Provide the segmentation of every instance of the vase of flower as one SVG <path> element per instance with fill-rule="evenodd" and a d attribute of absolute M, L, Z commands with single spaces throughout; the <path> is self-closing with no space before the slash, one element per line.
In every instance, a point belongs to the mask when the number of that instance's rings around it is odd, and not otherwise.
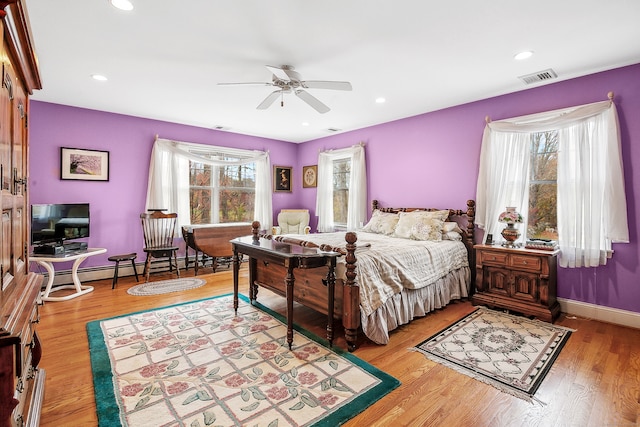
<path fill-rule="evenodd" d="M 516 225 L 523 222 L 523 218 L 521 214 L 517 212 L 515 207 L 507 207 L 505 211 L 500 214 L 498 221 L 501 222 L 506 223 L 506 227 L 502 230 L 501 234 L 505 240 L 503 246 L 508 247 L 515 247 L 515 242 L 517 241 L 521 234 Z"/>

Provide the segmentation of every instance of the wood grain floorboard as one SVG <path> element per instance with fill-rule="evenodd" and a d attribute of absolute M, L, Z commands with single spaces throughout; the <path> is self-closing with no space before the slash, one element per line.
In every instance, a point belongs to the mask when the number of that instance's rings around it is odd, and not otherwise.
<path fill-rule="evenodd" d="M 593 426 L 635 426 L 640 420 L 640 330 L 618 326 L 587 319 L 577 319 L 562 315 L 556 323 L 576 330 L 571 337 L 536 394 L 541 403 L 529 403 L 426 359 L 423 355 L 410 349 L 475 309 L 468 301 L 451 304 L 392 332 L 389 345 L 377 345 L 361 336 L 355 355 L 399 379 L 403 384 L 344 425 L 348 427 L 365 426 Z M 214 273 L 205 268 L 200 270 L 200 277 L 208 282 L 202 287 L 186 291 L 154 296 L 131 296 L 125 291 L 136 283 L 133 277 L 121 277 L 116 289 L 112 291 L 110 279 L 88 283 L 95 287 L 94 292 L 69 301 L 45 303 L 40 309 L 41 319 L 37 329 L 43 345 L 42 368 L 46 369 L 47 377 L 41 425 L 58 427 L 97 426 L 97 419 L 86 329 L 86 322 L 200 299 L 232 292 L 232 273 L 226 268 Z M 324 336 L 326 323 L 324 316 L 296 304 L 295 322 L 320 336 Z M 258 301 L 281 314 L 285 312 L 285 299 L 261 289 Z M 346 348 L 341 328 L 337 324 L 335 346 Z M 247 273 L 244 264 L 241 273 L 241 292 L 247 294 Z M 167 273 L 152 275 L 152 281 L 176 277 Z M 180 272 L 184 276 L 193 276 L 193 269 Z"/>

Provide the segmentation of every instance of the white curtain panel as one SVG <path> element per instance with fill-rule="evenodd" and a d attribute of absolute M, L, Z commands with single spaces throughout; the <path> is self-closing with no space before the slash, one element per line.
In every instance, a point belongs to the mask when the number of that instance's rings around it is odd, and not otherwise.
<path fill-rule="evenodd" d="M 246 150 L 192 143 L 175 141 L 158 138 L 154 143 L 150 162 L 146 209 L 165 209 L 169 212 L 178 212 L 178 227 L 190 224 L 189 201 L 189 160 L 215 166 L 241 165 L 251 163 L 256 163 L 256 180 L 254 216 L 260 222 L 263 229 L 270 229 L 272 225 L 271 173 L 269 153 L 255 150 Z M 229 161 L 208 158 L 209 154 L 222 154 L 241 159 Z"/>
<path fill-rule="evenodd" d="M 360 228 L 366 219 L 367 209 L 367 197 L 366 164 L 364 146 L 360 144 L 347 148 L 320 152 L 318 158 L 318 184 L 317 189 L 316 212 L 318 219 L 318 224 L 317 228 L 319 232 L 333 232 L 335 228 L 333 217 L 333 162 L 337 160 L 350 159 L 351 163 L 347 220 L 347 231 L 354 231 Z"/>
<path fill-rule="evenodd" d="M 612 100 L 488 123 L 483 136 L 477 192 L 477 224 L 488 233 L 499 232 L 498 214 L 507 206 L 516 206 L 525 217 L 528 207 L 530 133 L 557 130 L 559 138 L 558 159 L 558 225 L 560 253 L 560 266 L 565 267 L 582 267 L 604 265 L 612 252 L 611 243 L 629 243 L 629 238 L 619 128 L 615 105 Z"/>

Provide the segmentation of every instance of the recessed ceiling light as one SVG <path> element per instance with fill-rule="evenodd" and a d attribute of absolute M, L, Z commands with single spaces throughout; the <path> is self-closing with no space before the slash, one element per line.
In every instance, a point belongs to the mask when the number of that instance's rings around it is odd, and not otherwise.
<path fill-rule="evenodd" d="M 380 97 L 376 98 L 375 102 L 379 104 L 385 103 L 386 101 L 387 100 L 383 97 Z"/>
<path fill-rule="evenodd" d="M 131 11 L 134 8 L 132 3 L 128 0 L 110 0 L 110 3 L 115 7 L 121 10 L 127 11 Z"/>
<path fill-rule="evenodd" d="M 309 126 L 309 122 L 302 122 L 301 125 L 304 126 Z"/>
<path fill-rule="evenodd" d="M 108 80 L 106 76 L 98 74 L 92 74 L 91 76 L 94 80 L 101 81 L 106 81 Z"/>
<path fill-rule="evenodd" d="M 522 60 L 530 58 L 533 54 L 533 51 L 524 51 L 515 55 L 514 58 L 517 60 Z"/>

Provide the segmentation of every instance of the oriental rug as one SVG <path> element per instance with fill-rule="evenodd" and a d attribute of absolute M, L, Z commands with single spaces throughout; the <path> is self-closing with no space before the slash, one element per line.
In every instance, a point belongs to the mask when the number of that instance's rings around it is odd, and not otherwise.
<path fill-rule="evenodd" d="M 480 307 L 462 319 L 411 349 L 420 352 L 433 361 L 442 364 L 520 398 L 530 401 L 539 401 L 533 396 L 571 334 L 572 330 L 551 324 Z"/>
<path fill-rule="evenodd" d="M 144 283 L 132 287 L 126 290 L 128 294 L 137 296 L 154 295 L 176 292 L 197 288 L 203 286 L 206 282 L 205 280 L 197 278 L 179 278 L 173 279 Z"/>
<path fill-rule="evenodd" d="M 218 297 L 87 323 L 99 426 L 237 426 L 338 426 L 359 413 L 398 386 L 399 381 L 346 351 L 326 348 L 325 341 L 298 327 L 294 331 L 293 349 L 289 350 L 286 341 L 286 328 L 282 316 L 258 304 L 252 305 L 241 294 L 238 314 L 234 315 L 232 294 Z"/>

